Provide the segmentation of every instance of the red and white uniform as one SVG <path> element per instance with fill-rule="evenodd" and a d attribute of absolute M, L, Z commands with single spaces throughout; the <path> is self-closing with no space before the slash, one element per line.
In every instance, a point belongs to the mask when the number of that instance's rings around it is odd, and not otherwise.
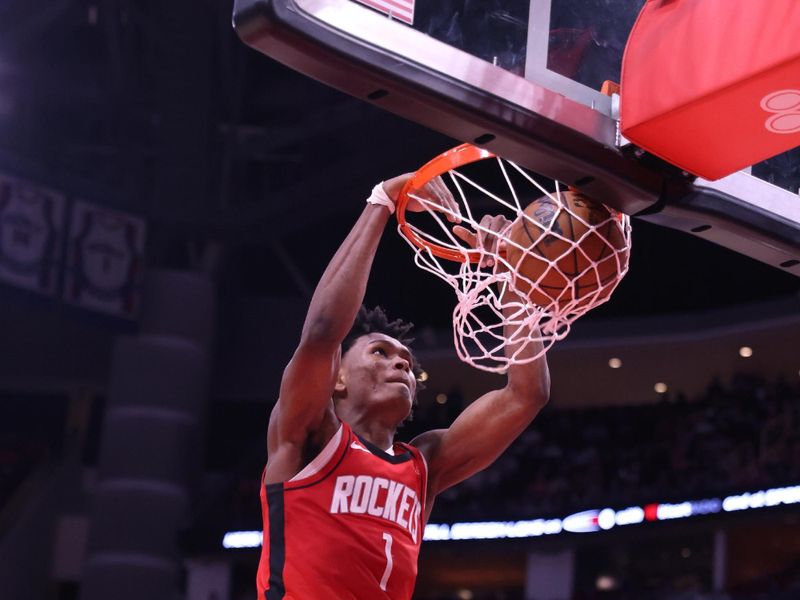
<path fill-rule="evenodd" d="M 289 482 L 261 485 L 261 498 L 264 527 L 262 552 L 257 577 L 259 600 L 410 600 L 416 579 L 418 554 L 423 535 L 427 466 L 419 450 L 406 444 L 394 443 L 394 457 L 357 436 L 348 425 L 344 423 L 318 456 Z"/>

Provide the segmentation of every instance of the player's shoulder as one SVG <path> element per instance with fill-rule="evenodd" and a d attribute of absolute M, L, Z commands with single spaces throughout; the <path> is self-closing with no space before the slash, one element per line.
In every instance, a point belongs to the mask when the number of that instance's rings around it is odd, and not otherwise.
<path fill-rule="evenodd" d="M 434 459 L 441 445 L 446 429 L 435 429 L 424 432 L 413 439 L 407 444 L 419 452 L 428 464 Z"/>
<path fill-rule="evenodd" d="M 277 424 L 281 408 L 279 400 L 271 413 L 267 436 L 267 450 L 269 458 L 265 475 L 265 481 L 276 482 L 290 480 L 307 467 L 312 457 L 316 457 L 329 445 L 341 428 L 346 427 L 336 416 L 332 409 L 325 414 L 317 427 L 301 436 L 294 437 L 279 431 Z M 347 429 L 344 437 L 349 436 Z"/>

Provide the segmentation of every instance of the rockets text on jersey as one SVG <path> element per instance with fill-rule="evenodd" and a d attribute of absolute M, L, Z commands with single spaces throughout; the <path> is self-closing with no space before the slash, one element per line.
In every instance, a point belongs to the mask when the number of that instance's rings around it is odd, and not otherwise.
<path fill-rule="evenodd" d="M 404 484 L 381 477 L 344 475 L 336 478 L 330 510 L 331 514 L 340 513 L 368 514 L 386 519 L 407 529 L 416 544 L 421 508 L 421 504 L 415 491 Z M 382 491 L 386 492 L 383 506 L 378 502 L 378 498 L 382 495 Z"/>

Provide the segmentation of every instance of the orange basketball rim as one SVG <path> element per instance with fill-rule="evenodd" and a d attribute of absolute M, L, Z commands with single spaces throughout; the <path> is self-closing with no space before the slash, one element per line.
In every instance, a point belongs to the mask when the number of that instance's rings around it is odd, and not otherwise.
<path fill-rule="evenodd" d="M 434 256 L 457 262 L 463 262 L 468 259 L 474 263 L 478 262 L 481 256 L 481 252 L 462 252 L 441 246 L 418 235 L 406 220 L 406 210 L 412 195 L 419 191 L 435 178 L 459 167 L 482 160 L 496 157 L 493 153 L 470 144 L 464 143 L 441 154 L 422 166 L 404 186 L 398 198 L 396 214 L 401 234 L 419 248 L 430 251 Z"/>

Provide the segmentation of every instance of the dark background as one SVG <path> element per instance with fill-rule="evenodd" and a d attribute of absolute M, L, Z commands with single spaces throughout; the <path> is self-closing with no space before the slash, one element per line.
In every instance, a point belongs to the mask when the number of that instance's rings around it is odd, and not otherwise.
<path fill-rule="evenodd" d="M 146 217 L 149 225 L 148 265 L 190 267 L 190 248 L 214 242 L 222 252 L 219 274 L 222 298 L 242 294 L 306 298 L 327 261 L 355 219 L 373 183 L 416 167 L 456 143 L 300 76 L 243 46 L 230 27 L 231 2 L 48 1 L 34 4 L 20 0 L 7 0 L 0 9 L 0 167 Z M 747 302 L 797 291 L 797 279 L 735 254 L 680 234 L 635 221 L 631 272 L 610 303 L 587 317 L 678 312 Z M 390 232 L 378 257 L 367 300 L 381 303 L 421 324 L 447 329 L 452 300 L 440 282 L 415 270 L 407 246 Z M 610 58 L 603 59 L 595 70 L 608 70 Z M 575 21 L 576 15 L 566 14 L 560 20 Z"/>
<path fill-rule="evenodd" d="M 299 321 L 318 277 L 359 213 L 374 183 L 412 169 L 457 143 L 298 75 L 245 47 L 231 30 L 231 1 L 189 0 L 4 0 L 0 5 L 0 171 L 49 185 L 69 195 L 141 216 L 148 221 L 146 268 L 209 272 L 217 285 L 217 339 L 209 393 L 208 426 L 197 450 L 206 467 L 182 542 L 187 554 L 219 551 L 220 534 L 229 529 L 258 527 L 257 476 L 263 463 L 266 416 L 277 391 L 277 378 L 299 335 Z M 0 285 L 4 424 L 14 435 L 50 440 L 49 457 L 61 458 L 62 432 L 83 419 L 82 461 L 89 473 L 97 466 L 113 341 L 121 334 L 138 333 L 141 323 L 99 315 Z M 724 308 L 757 321 L 764 302 L 798 296 L 798 279 L 747 258 L 685 235 L 634 220 L 632 268 L 611 301 L 578 322 L 574 334 L 578 341 L 610 319 L 634 317 L 626 333 L 666 332 L 685 312 L 681 333 L 716 319 L 708 313 Z M 367 298 L 433 333 L 426 351 L 440 353 L 447 383 L 460 380 L 450 341 L 452 294 L 440 281 L 416 269 L 406 243 L 389 230 L 376 259 Z M 678 393 L 657 410 L 679 415 L 676 421 L 660 421 L 660 413 L 637 408 L 581 413 L 574 419 L 555 411 L 536 423 L 559 440 L 556 449 L 574 447 L 581 431 L 586 449 L 606 447 L 590 436 L 593 424 L 613 438 L 620 428 L 648 442 L 650 430 L 636 427 L 650 419 L 661 426 L 656 452 L 662 466 L 671 428 L 689 431 L 685 418 L 705 427 L 697 455 L 703 458 L 706 443 L 722 455 L 729 448 L 707 432 L 719 423 L 702 402 L 685 411 Z M 612 46 L 594 39 L 594 55 L 579 76 L 589 81 L 606 78 L 625 41 L 611 20 L 618 2 L 555 3 L 565 9 L 557 24 L 564 28 L 580 26 L 582 15 L 571 12 L 578 5 L 594 16 L 611 10 L 596 32 Z M 714 397 L 728 419 L 751 423 L 770 411 L 772 397 L 788 398 L 779 406 L 793 411 L 797 392 L 773 393 L 776 386 L 757 378 L 744 380 Z M 639 559 L 649 541 L 627 540 L 630 577 L 673 559 L 692 543 L 707 568 L 710 537 L 706 529 L 700 537 L 694 530 Z M 463 14 L 499 23 L 515 45 L 524 11 L 482 6 L 468 2 L 441 2 L 442 14 L 464 6 Z M 431 386 L 415 428 L 448 422 L 475 390 L 454 388 L 445 407 L 433 403 L 439 382 Z M 544 472 L 545 481 L 570 472 L 570 487 L 580 493 L 588 480 L 602 493 L 604 486 L 578 458 L 572 473 L 558 457 Z M 601 385 L 590 377 L 583 355 L 552 360 L 565 376 L 586 380 L 586 405 Z M 471 517 L 487 514 L 488 500 L 467 490 L 442 502 L 442 520 L 449 505 Z M 590 589 L 599 570 L 585 567 L 605 557 L 607 562 L 624 561 L 600 544 L 586 547 L 578 576 Z M 257 555 L 235 554 L 236 589 L 249 598 Z M 436 551 L 431 545 L 431 558 L 451 566 L 473 555 L 491 554 L 486 547 Z M 676 343 L 651 362 L 676 371 L 689 370 Z M 71 580 L 47 597 L 65 600 L 77 597 L 77 583 Z M 510 457 L 518 463 L 537 451 L 535 434 Z M 603 464 L 612 482 L 619 464 L 609 450 Z M 91 515 L 86 491 L 69 509 Z M 776 159 L 791 176 L 800 162 L 788 155 Z M 454 33 L 453 24 L 432 17 L 443 37 Z M 799 348 L 789 340 L 774 351 L 796 357 Z M 653 402 L 652 383 L 647 396 L 631 389 L 631 401 Z M 518 507 L 496 507 L 496 515 L 515 519 Z M 508 55 L 509 69 L 519 69 L 517 47 Z M 739 548 L 770 535 L 759 532 L 742 540 Z M 757 416 L 750 419 L 754 396 L 761 393 Z M 643 350 L 633 343 L 627 365 Z"/>

